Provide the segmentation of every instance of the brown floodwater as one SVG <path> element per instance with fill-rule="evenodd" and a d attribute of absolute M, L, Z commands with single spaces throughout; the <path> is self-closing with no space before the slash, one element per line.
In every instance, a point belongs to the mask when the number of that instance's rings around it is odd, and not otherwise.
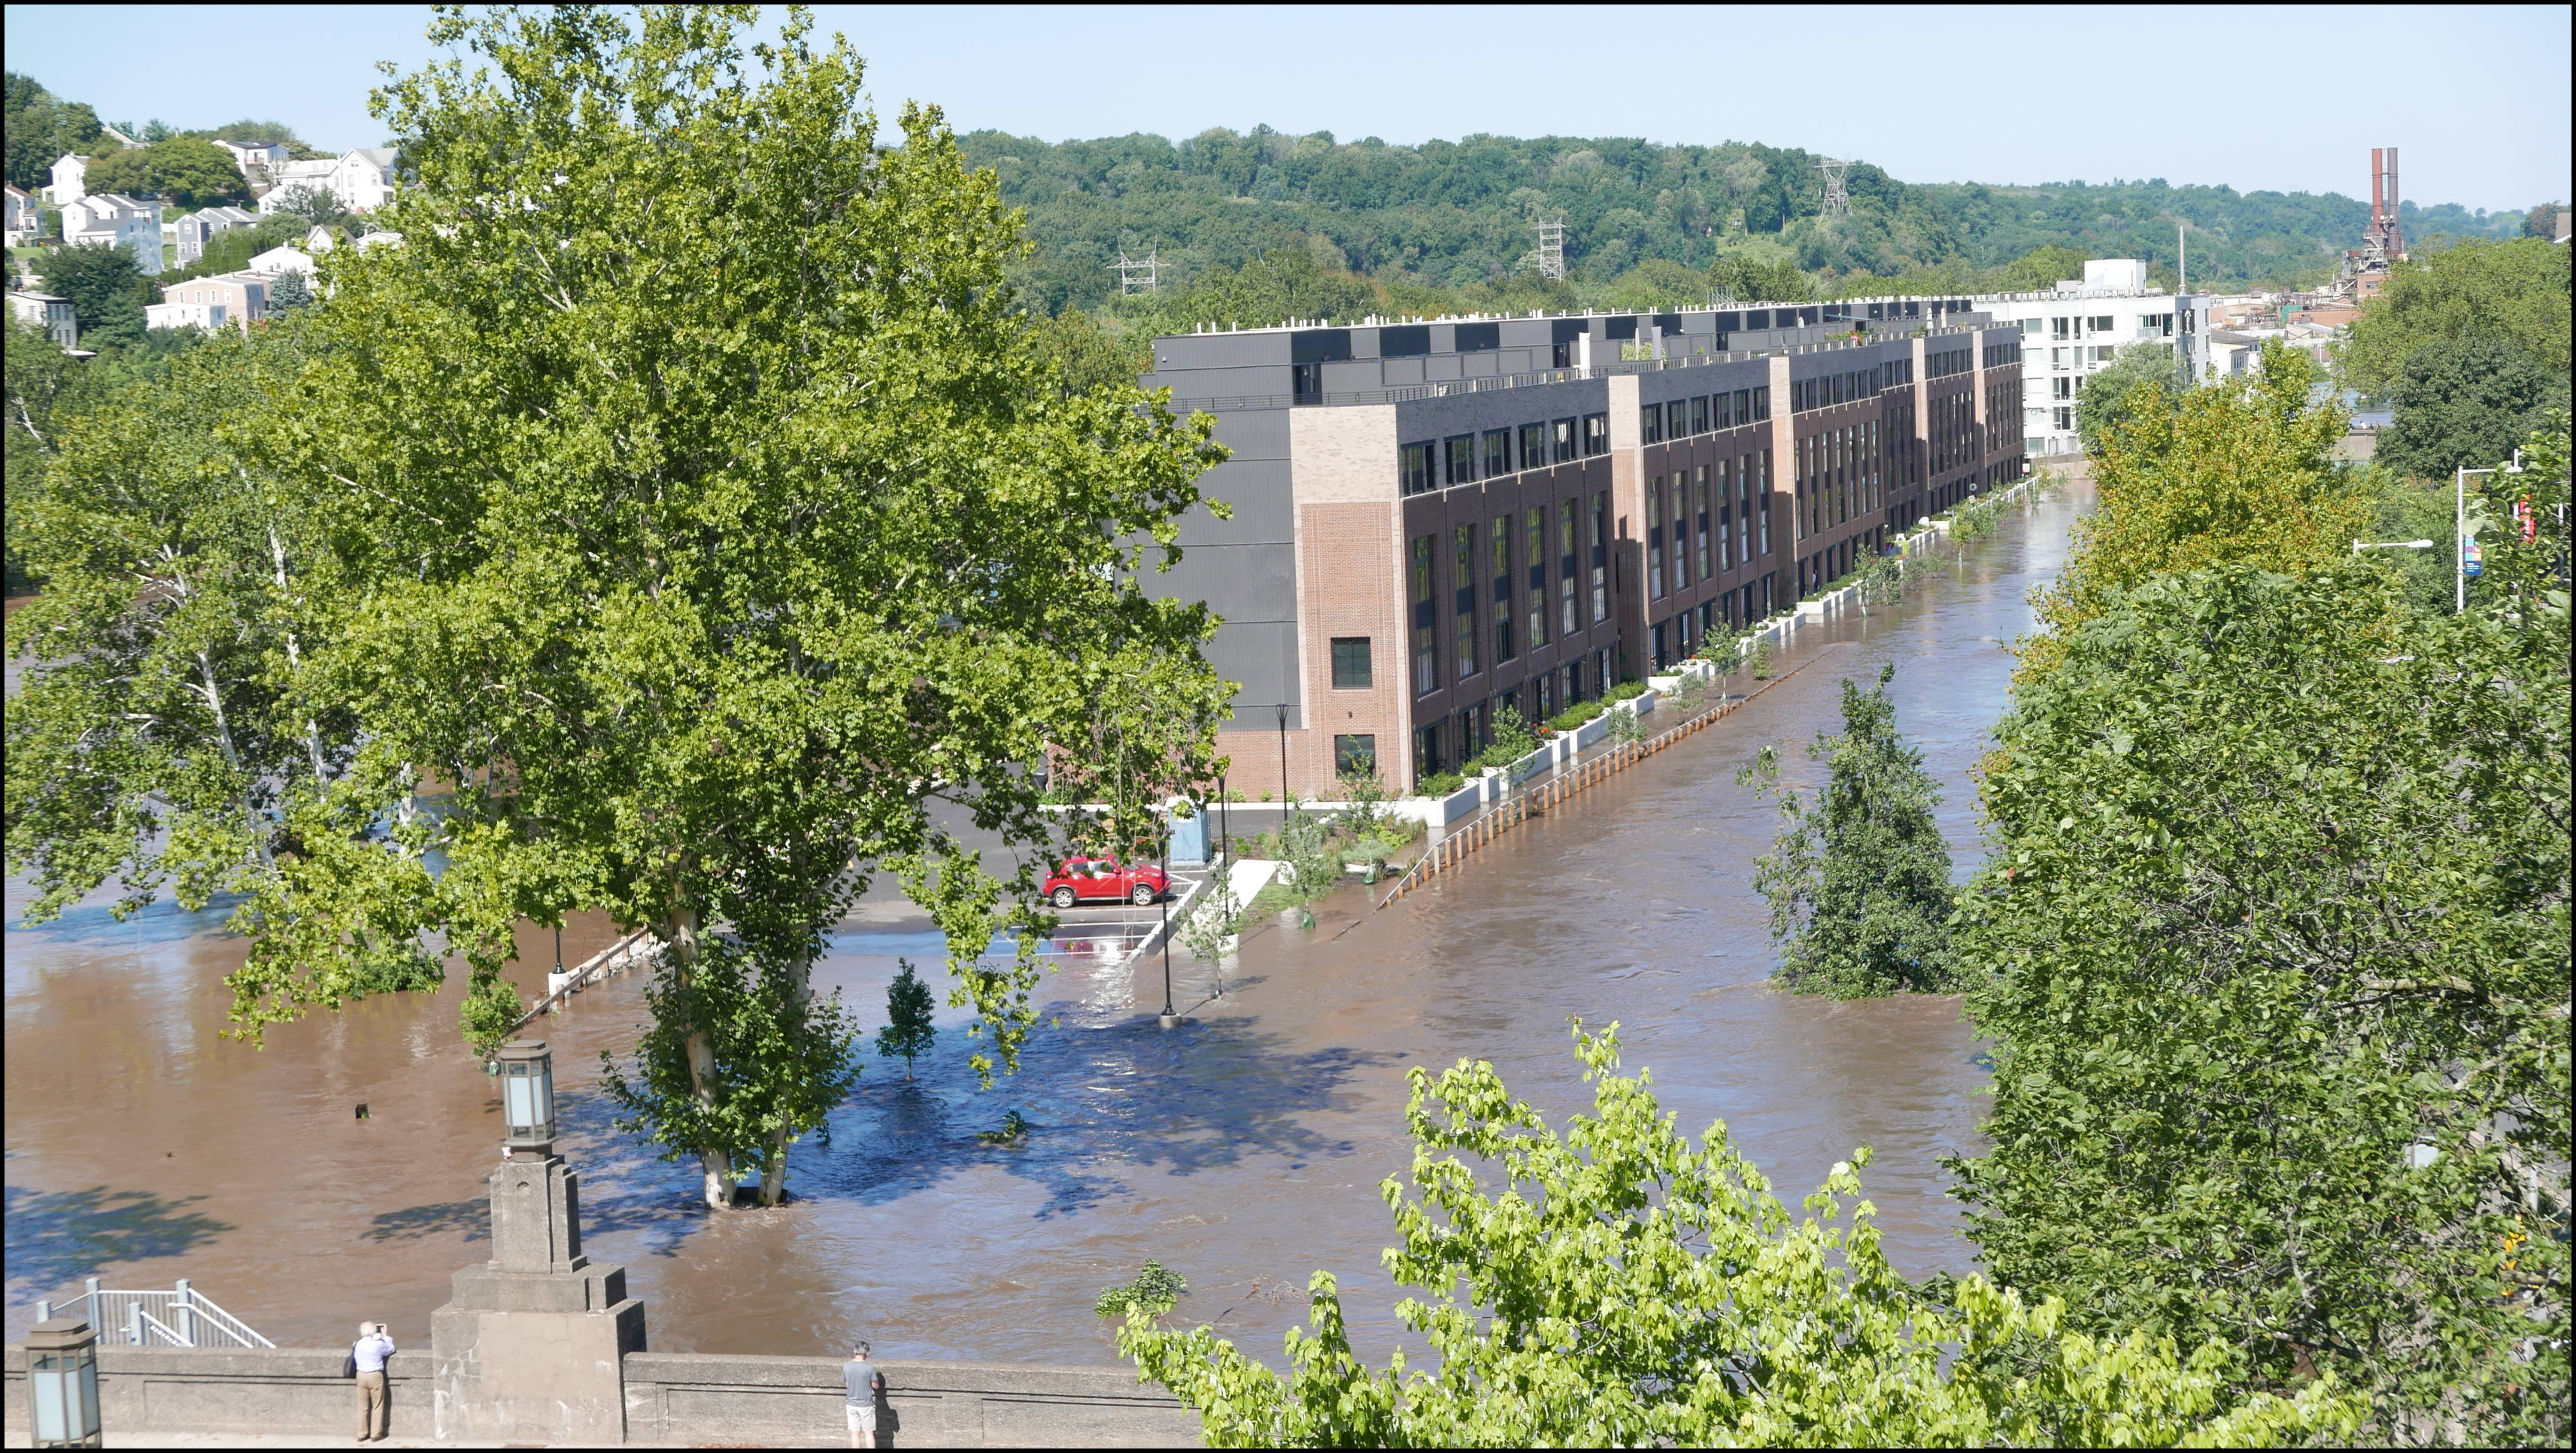
<path fill-rule="evenodd" d="M 1876 1149 L 1865 1179 L 1894 1262 L 1913 1275 L 1973 1264 L 1939 1158 L 1978 1147 L 1984 1069 L 1954 997 L 1834 1003 L 1772 991 L 1764 909 L 1748 882 L 1777 818 L 1732 778 L 1762 744 L 1779 744 L 1791 780 L 1813 775 L 1798 747 L 1836 722 L 1837 682 L 1894 663 L 1899 723 L 1945 786 L 1942 820 L 1964 875 L 1978 851 L 1970 768 L 2005 702 L 2010 642 L 2031 627 L 2029 592 L 2056 572 L 2088 496 L 2080 490 L 2023 512 L 1895 606 L 1805 627 L 1779 664 L 1814 662 L 1729 718 L 1505 838 L 1394 908 L 1373 912 L 1357 888 L 1322 906 L 1314 930 L 1259 926 L 1216 988 L 1207 966 L 1174 959 L 1188 1025 L 1159 1031 L 1160 959 L 1127 971 L 1077 945 L 1058 958 L 1040 997 L 1053 1008 L 1016 1074 L 978 1091 L 957 1010 L 915 1078 L 872 1054 L 861 1087 L 793 1157 L 787 1206 L 716 1214 L 693 1204 L 694 1174 L 614 1131 L 597 1090 L 600 1055 L 630 1046 L 642 1011 L 638 978 L 609 981 L 534 1030 L 551 1041 L 593 1257 L 625 1263 L 658 1350 L 827 1353 L 862 1335 L 887 1356 L 1105 1363 L 1115 1356 L 1092 1300 L 1154 1258 L 1190 1280 L 1182 1309 L 1274 1357 L 1312 1269 L 1335 1270 L 1360 1344 L 1381 1357 L 1398 1333 L 1378 1253 L 1392 1238 L 1377 1184 L 1410 1164 L 1402 1117 L 1407 1069 L 1482 1057 L 1554 1121 L 1585 1104 L 1568 1025 L 1619 1023 L 1627 1066 L 1651 1068 L 1663 1103 L 1693 1132 L 1720 1118 L 1791 1205 L 1858 1144 Z M 239 940 L 165 903 L 118 925 L 95 903 L 39 929 L 18 927 L 28 887 L 11 881 L 6 949 L 6 1334 L 23 1336 L 36 1297 L 63 1297 L 91 1274 L 118 1288 L 193 1284 L 284 1346 L 334 1343 L 362 1316 L 420 1344 L 454 1269 L 485 1257 L 481 1192 L 499 1137 L 498 1102 L 456 1033 L 456 992 L 386 997 L 270 1030 L 264 1050 L 220 1038 Z M 901 903 L 869 902 L 844 925 L 817 976 L 876 1022 L 899 955 L 936 962 L 939 937 Z M 528 933 L 522 970 L 531 993 L 555 953 L 550 934 Z M 611 939 L 595 921 L 564 934 L 568 964 Z M 1031 1128 L 1015 1146 L 977 1140 L 1016 1108 Z"/>

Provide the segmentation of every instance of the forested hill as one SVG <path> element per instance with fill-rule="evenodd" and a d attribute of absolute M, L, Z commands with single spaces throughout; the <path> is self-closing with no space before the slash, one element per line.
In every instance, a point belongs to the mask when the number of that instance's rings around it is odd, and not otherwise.
<path fill-rule="evenodd" d="M 1476 136 L 1409 147 L 1255 129 L 1248 134 L 1216 129 L 1176 144 L 1152 134 L 1051 144 L 985 130 L 961 138 L 972 160 L 997 169 L 1008 201 L 1025 209 L 1038 252 L 1025 279 L 1050 308 L 1091 305 L 1116 290 L 1112 264 L 1123 246 L 1138 256 L 1156 246 L 1182 279 L 1292 246 L 1380 280 L 1457 289 L 1496 281 L 1525 266 L 1532 216 L 1552 212 L 1567 221 L 1567 262 L 1577 280 L 1603 284 L 1652 259 L 1704 270 L 1726 255 L 1794 265 L 1831 283 L 1845 275 L 1993 268 L 2046 245 L 2150 260 L 2171 280 L 2178 222 L 2191 228 L 2191 277 L 2206 286 L 2314 281 L 2361 238 L 2368 205 L 2342 196 L 2256 192 L 2153 181 L 2023 186 L 1903 183 L 1865 162 L 1849 167 L 1850 217 L 1820 220 L 1823 183 L 1813 153 L 1754 144 L 1656 145 L 1633 139 Z M 2522 216 L 2444 206 L 2404 211 L 2409 235 L 2514 236 Z"/>

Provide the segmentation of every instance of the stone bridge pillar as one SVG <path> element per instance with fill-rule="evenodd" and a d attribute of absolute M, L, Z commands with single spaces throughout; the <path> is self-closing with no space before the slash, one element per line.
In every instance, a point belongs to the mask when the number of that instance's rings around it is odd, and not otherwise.
<path fill-rule="evenodd" d="M 432 1314 L 435 1434 L 439 1439 L 592 1444 L 623 1442 L 626 1433 L 622 1356 L 646 1350 L 643 1303 L 627 1295 L 623 1267 L 592 1264 L 580 1249 L 577 1177 L 561 1157 L 542 1152 L 503 1160 L 491 1175 L 492 1260 L 454 1273 L 452 1301 Z"/>

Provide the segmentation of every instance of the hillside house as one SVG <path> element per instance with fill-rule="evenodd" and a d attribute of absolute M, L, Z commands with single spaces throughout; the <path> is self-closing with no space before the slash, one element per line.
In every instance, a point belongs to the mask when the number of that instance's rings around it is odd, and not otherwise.
<path fill-rule="evenodd" d="M 146 327 L 154 329 L 196 327 L 210 330 L 226 326 L 247 327 L 266 318 L 266 294 L 270 279 L 247 271 L 184 281 L 166 288 L 164 302 L 146 306 Z"/>
<path fill-rule="evenodd" d="M 150 277 L 164 270 L 161 204 L 157 199 L 139 199 L 118 193 L 86 195 L 61 207 L 62 235 L 65 245 L 130 246 L 140 272 Z"/>

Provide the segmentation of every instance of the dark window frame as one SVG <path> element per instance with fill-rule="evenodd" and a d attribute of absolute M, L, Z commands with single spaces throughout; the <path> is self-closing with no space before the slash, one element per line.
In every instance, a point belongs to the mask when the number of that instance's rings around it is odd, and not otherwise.
<path fill-rule="evenodd" d="M 1373 667 L 1372 636 L 1354 637 L 1331 637 L 1329 643 L 1332 690 L 1373 690 Z"/>

